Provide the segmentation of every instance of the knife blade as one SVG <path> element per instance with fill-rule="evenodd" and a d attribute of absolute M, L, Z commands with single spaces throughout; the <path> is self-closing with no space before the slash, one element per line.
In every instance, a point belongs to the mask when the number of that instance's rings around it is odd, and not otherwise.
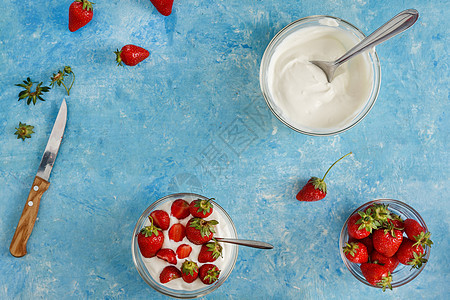
<path fill-rule="evenodd" d="M 27 254 L 26 245 L 34 226 L 38 212 L 40 201 L 43 194 L 49 187 L 50 183 L 48 181 L 59 149 L 66 125 L 67 115 L 67 108 L 66 101 L 63 99 L 60 109 L 57 116 L 51 133 L 42 158 L 36 175 L 16 229 L 10 246 L 10 253 L 16 257 L 22 257 Z"/>

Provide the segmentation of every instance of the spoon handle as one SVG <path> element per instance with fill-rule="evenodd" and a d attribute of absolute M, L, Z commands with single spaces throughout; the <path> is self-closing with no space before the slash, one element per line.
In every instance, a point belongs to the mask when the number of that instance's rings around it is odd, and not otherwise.
<path fill-rule="evenodd" d="M 417 20 L 419 15 L 418 11 L 414 9 L 408 9 L 401 12 L 395 16 L 351 49 L 345 54 L 341 57 L 336 60 L 334 64 L 339 65 L 347 60 L 353 56 L 365 51 L 389 39 L 411 27 Z"/>
<path fill-rule="evenodd" d="M 261 249 L 273 249 L 273 245 L 263 242 L 251 240 L 234 239 L 230 238 L 215 238 L 217 241 L 222 242 L 235 244 L 245 246 Z"/>

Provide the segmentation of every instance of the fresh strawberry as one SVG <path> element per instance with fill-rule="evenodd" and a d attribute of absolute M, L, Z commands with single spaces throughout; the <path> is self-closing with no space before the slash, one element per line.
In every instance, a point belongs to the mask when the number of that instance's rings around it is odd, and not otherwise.
<path fill-rule="evenodd" d="M 202 282 L 207 285 L 212 284 L 218 280 L 221 271 L 220 271 L 218 267 L 213 264 L 205 264 L 200 267 L 199 272 L 199 277 Z"/>
<path fill-rule="evenodd" d="M 151 224 L 150 226 L 147 226 L 141 229 L 140 233 L 138 235 L 138 243 L 140 251 L 143 256 L 147 258 L 154 257 L 159 250 L 161 249 L 164 242 L 164 236 L 160 228 L 153 225 L 153 221 L 152 217 L 149 217 Z"/>
<path fill-rule="evenodd" d="M 118 48 L 114 53 L 116 54 L 116 61 L 119 65 L 123 66 L 123 64 L 130 66 L 134 66 L 146 59 L 150 55 L 149 51 L 141 47 L 133 45 L 128 44 L 128 45 L 123 46 L 121 50 L 119 52 Z"/>
<path fill-rule="evenodd" d="M 171 14 L 173 5 L 173 0 L 151 0 L 152 3 L 158 11 L 160 13 L 165 16 L 169 16 Z"/>
<path fill-rule="evenodd" d="M 169 230 L 169 231 L 168 235 L 170 240 L 172 240 L 176 242 L 180 242 L 186 235 L 186 231 L 185 226 L 179 223 L 173 225 L 172 226 Z"/>
<path fill-rule="evenodd" d="M 189 204 L 189 203 L 182 199 L 178 199 L 174 201 L 171 206 L 171 214 L 177 218 L 178 219 L 183 219 L 189 216 L 190 215 Z"/>
<path fill-rule="evenodd" d="M 214 239 L 213 238 L 213 242 L 209 242 L 205 244 L 203 244 L 199 253 L 198 260 L 200 263 L 213 262 L 219 257 L 222 256 L 222 246 Z"/>
<path fill-rule="evenodd" d="M 86 0 L 76 0 L 69 6 L 69 31 L 73 32 L 88 24 L 92 20 L 93 16 L 93 10 L 92 3 Z"/>
<path fill-rule="evenodd" d="M 404 227 L 404 222 L 400 219 L 392 219 L 387 221 L 392 224 L 395 228 L 396 229 L 402 231 L 404 230 L 405 226 Z"/>
<path fill-rule="evenodd" d="M 189 240 L 196 245 L 200 245 L 206 243 L 211 240 L 215 232 L 213 226 L 219 223 L 215 220 L 207 221 L 201 218 L 191 218 L 186 225 L 186 235 Z"/>
<path fill-rule="evenodd" d="M 421 245 L 416 243 L 408 238 L 404 238 L 403 241 L 395 255 L 399 261 L 401 263 L 405 265 L 409 265 L 413 268 L 419 269 L 422 265 L 422 264 L 427 262 L 427 259 L 424 258 L 424 251 Z"/>
<path fill-rule="evenodd" d="M 153 219 L 153 221 L 155 225 L 163 230 L 167 230 L 169 228 L 170 222 L 170 218 L 167 212 L 166 212 L 162 210 L 156 210 L 152 212 L 151 213 L 150 215 Z"/>
<path fill-rule="evenodd" d="M 162 271 L 160 275 L 160 282 L 164 284 L 174 279 L 179 278 L 181 277 L 181 273 L 179 269 L 178 269 L 174 266 L 166 266 Z"/>
<path fill-rule="evenodd" d="M 186 244 L 183 244 L 179 246 L 176 251 L 178 258 L 181 259 L 188 257 L 189 257 L 190 254 L 192 250 L 192 247 L 190 245 Z"/>
<path fill-rule="evenodd" d="M 182 277 L 185 282 L 190 283 L 194 281 L 198 277 L 198 273 L 199 269 L 197 264 L 193 261 L 186 260 L 182 265 L 181 268 L 181 273 Z"/>
<path fill-rule="evenodd" d="M 332 164 L 326 172 L 322 179 L 315 177 L 311 177 L 307 183 L 297 194 L 296 199 L 300 201 L 309 201 L 307 202 L 317 201 L 322 199 L 326 196 L 327 192 L 327 187 L 325 182 L 325 178 L 332 167 L 339 161 L 349 155 L 353 153 L 351 152 L 342 157 Z"/>
<path fill-rule="evenodd" d="M 370 235 L 373 229 L 377 229 L 381 224 L 376 220 L 374 220 L 372 216 L 363 211 L 359 211 L 351 216 L 348 221 L 347 229 L 350 236 L 357 239 L 362 239 Z"/>
<path fill-rule="evenodd" d="M 433 243 L 430 239 L 431 232 L 425 232 L 425 230 L 416 220 L 412 219 L 407 219 L 404 221 L 405 231 L 405 232 L 409 239 L 413 240 L 418 245 L 427 246 L 431 247 Z"/>
<path fill-rule="evenodd" d="M 364 211 L 367 214 L 371 215 L 373 219 L 378 221 L 381 223 L 386 222 L 391 219 L 391 214 L 389 210 L 388 209 L 388 205 L 385 204 L 375 203 L 366 208 Z"/>
<path fill-rule="evenodd" d="M 367 248 L 363 243 L 357 242 L 351 242 L 353 243 L 348 243 L 343 247 L 343 251 L 345 255 L 348 260 L 354 263 L 364 263 L 368 261 L 368 253 Z"/>
<path fill-rule="evenodd" d="M 403 238 L 402 231 L 395 229 L 394 225 L 390 223 L 388 228 L 384 228 L 378 229 L 374 231 L 372 236 L 373 244 L 375 250 L 387 257 L 392 257 L 396 253 L 402 242 Z"/>
<path fill-rule="evenodd" d="M 195 217 L 201 218 L 205 218 L 212 214 L 213 210 L 213 205 L 211 204 L 211 200 L 215 199 L 214 198 L 210 198 L 212 199 L 204 200 L 198 199 L 191 202 L 189 208 L 190 214 Z"/>
<path fill-rule="evenodd" d="M 362 239 L 357 239 L 350 236 L 349 235 L 348 242 L 349 243 L 356 242 L 360 242 L 364 244 L 366 246 L 368 254 L 370 255 L 372 253 L 373 249 L 373 244 L 371 235 L 368 236 Z"/>
<path fill-rule="evenodd" d="M 391 283 L 392 281 L 392 277 L 387 267 L 372 263 L 363 263 L 360 267 L 363 275 L 371 285 L 382 287 L 383 291 L 387 288 L 392 289 Z"/>
<path fill-rule="evenodd" d="M 396 257 L 395 255 L 391 257 L 387 257 L 378 252 L 374 250 L 371 254 L 370 256 L 370 260 L 372 263 L 376 263 L 384 266 L 388 268 L 389 272 L 391 273 L 395 270 L 399 263 L 399 261 Z"/>
<path fill-rule="evenodd" d="M 159 258 L 164 260 L 170 263 L 171 264 L 177 264 L 177 261 L 175 252 L 171 249 L 165 248 L 163 248 L 158 251 L 156 256 Z"/>

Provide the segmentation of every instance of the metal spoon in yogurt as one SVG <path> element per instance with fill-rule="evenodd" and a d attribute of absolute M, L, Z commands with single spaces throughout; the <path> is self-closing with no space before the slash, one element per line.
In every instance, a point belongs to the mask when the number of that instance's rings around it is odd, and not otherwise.
<path fill-rule="evenodd" d="M 313 64 L 322 69 L 326 76 L 329 83 L 333 80 L 335 71 L 340 65 L 355 56 L 365 51 L 370 49 L 402 32 L 411 27 L 416 21 L 419 15 L 418 11 L 414 9 L 408 9 L 399 13 L 390 20 L 380 27 L 370 35 L 364 39 L 342 56 L 336 60 L 331 62 L 323 61 L 309 61 Z"/>
<path fill-rule="evenodd" d="M 251 247 L 261 249 L 273 249 L 273 245 L 263 242 L 259 241 L 249 240 L 236 239 L 230 238 L 221 238 L 215 237 L 216 240 L 220 242 L 230 243 L 239 245 Z"/>

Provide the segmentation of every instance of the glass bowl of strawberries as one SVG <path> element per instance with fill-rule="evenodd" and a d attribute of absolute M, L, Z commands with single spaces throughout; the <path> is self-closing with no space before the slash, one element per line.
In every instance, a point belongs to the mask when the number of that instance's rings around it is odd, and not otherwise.
<path fill-rule="evenodd" d="M 224 209 L 211 198 L 191 193 L 179 193 L 166 196 L 152 203 L 140 216 L 134 229 L 132 240 L 132 257 L 138 272 L 145 282 L 157 291 L 165 295 L 181 299 L 201 297 L 206 295 L 217 289 L 229 277 L 236 263 L 238 254 L 238 246 L 233 244 L 219 242 L 214 237 L 229 238 L 237 238 L 237 233 L 233 221 Z"/>
<path fill-rule="evenodd" d="M 427 226 L 419 213 L 410 206 L 398 200 L 388 199 L 378 199 L 366 203 L 354 210 L 345 222 L 341 231 L 339 244 L 341 257 L 345 265 L 354 277 L 364 284 L 382 289 L 383 291 L 404 285 L 415 279 L 424 268 L 430 256 L 430 248 L 432 244 Z"/>

